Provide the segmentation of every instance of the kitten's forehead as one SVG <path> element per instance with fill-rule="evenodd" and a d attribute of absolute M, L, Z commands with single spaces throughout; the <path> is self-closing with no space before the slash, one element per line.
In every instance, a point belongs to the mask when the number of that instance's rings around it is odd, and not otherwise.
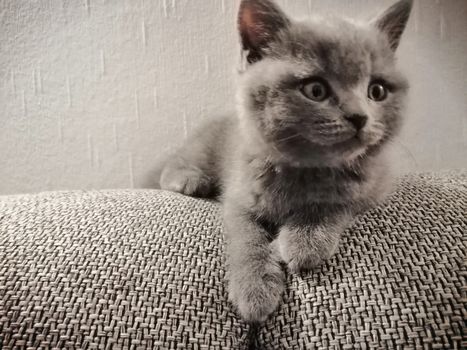
<path fill-rule="evenodd" d="M 316 19 L 310 21 L 295 23 L 281 43 L 282 47 L 297 60 L 310 64 L 327 76 L 338 81 L 344 85 L 354 85 L 371 75 L 377 65 L 392 64 L 393 54 L 380 44 L 378 33 L 367 26 L 340 19 Z"/>

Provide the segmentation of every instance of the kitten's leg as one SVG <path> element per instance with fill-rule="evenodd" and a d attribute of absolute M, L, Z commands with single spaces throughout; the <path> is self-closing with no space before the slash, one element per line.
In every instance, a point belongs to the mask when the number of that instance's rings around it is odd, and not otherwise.
<path fill-rule="evenodd" d="M 285 286 L 285 274 L 280 264 L 280 259 L 271 248 L 267 232 L 257 223 L 250 218 L 246 211 L 227 205 L 225 207 L 225 224 L 227 244 L 226 248 L 227 258 L 227 271 L 229 298 L 237 308 L 242 318 L 249 323 L 262 323 L 276 309 L 280 302 Z"/>
<path fill-rule="evenodd" d="M 324 222 L 319 224 L 315 224 L 297 223 L 292 220 L 282 227 L 277 238 L 272 244 L 273 248 L 277 249 L 283 261 L 287 264 L 290 271 L 296 273 L 307 271 L 321 264 L 330 258 L 337 250 L 341 235 L 345 229 L 351 222 L 350 216 L 343 215 Z"/>
<path fill-rule="evenodd" d="M 166 162 L 160 177 L 160 188 L 189 195 L 205 197 L 214 193 L 219 185 L 219 174 L 220 162 L 223 156 L 228 130 L 232 129 L 232 120 L 227 118 L 221 118 L 210 122 L 198 130 L 198 132 L 188 139 L 184 146 Z"/>
<path fill-rule="evenodd" d="M 185 154 L 184 156 L 176 156 L 167 162 L 161 174 L 160 183 L 161 189 L 180 193 L 191 196 L 197 196 L 206 197 L 214 190 L 215 180 L 204 171 L 200 165 L 203 164 L 197 164 L 197 159 L 194 157 L 188 160 Z"/>

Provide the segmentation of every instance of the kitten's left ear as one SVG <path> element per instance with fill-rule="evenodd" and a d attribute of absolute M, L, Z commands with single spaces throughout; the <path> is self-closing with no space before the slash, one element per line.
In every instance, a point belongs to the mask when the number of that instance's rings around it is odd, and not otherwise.
<path fill-rule="evenodd" d="M 394 51 L 398 48 L 401 37 L 404 31 L 410 15 L 413 4 L 413 0 L 400 0 L 389 8 L 381 15 L 372 21 L 373 26 L 374 25 L 385 34 L 388 38 L 391 49 Z"/>

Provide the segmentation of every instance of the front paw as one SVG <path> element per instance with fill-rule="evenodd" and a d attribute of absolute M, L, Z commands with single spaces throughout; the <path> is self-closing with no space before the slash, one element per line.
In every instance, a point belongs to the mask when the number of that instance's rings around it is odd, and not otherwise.
<path fill-rule="evenodd" d="M 280 303 L 285 287 L 285 274 L 278 261 L 271 261 L 260 266 L 248 268 L 247 266 L 243 266 L 239 271 L 230 271 L 229 286 L 229 298 L 236 307 L 243 320 L 249 323 L 262 323 L 275 311 Z"/>
<path fill-rule="evenodd" d="M 286 261 L 288 269 L 293 273 L 299 274 L 306 273 L 315 268 L 318 267 L 327 261 L 334 253 L 328 252 L 318 252 L 316 251 L 311 253 L 298 253 L 291 257 Z"/>
<path fill-rule="evenodd" d="M 190 196 L 202 196 L 200 197 L 208 196 L 212 189 L 212 180 L 200 170 L 196 168 L 186 166 L 188 167 L 169 168 L 171 167 L 165 168 L 161 176 L 160 183 L 162 189 L 180 193 Z"/>
<path fill-rule="evenodd" d="M 272 244 L 277 253 L 287 265 L 289 270 L 293 273 L 303 273 L 321 265 L 333 256 L 338 247 L 340 235 L 329 233 L 325 235 L 306 234 L 302 235 L 284 229 Z"/>

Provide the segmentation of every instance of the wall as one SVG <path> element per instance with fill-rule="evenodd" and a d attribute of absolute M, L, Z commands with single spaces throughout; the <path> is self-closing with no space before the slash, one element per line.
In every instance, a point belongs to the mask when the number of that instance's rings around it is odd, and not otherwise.
<path fill-rule="evenodd" d="M 234 79 L 239 56 L 235 19 L 238 1 L 219 0 L 0 0 L 0 194 L 63 189 L 120 188 L 151 186 L 154 175 L 153 171 L 158 158 L 175 148 L 195 126 L 207 116 L 233 109 Z M 419 0 L 415 6 L 414 14 L 400 50 L 400 61 L 412 82 L 412 98 L 405 131 L 397 145 L 400 171 L 433 170 L 466 167 L 467 123 L 467 0 Z M 284 0 L 279 2 L 293 15 L 306 16 L 314 12 L 343 13 L 353 17 L 366 18 L 391 4 L 392 0 Z"/>

